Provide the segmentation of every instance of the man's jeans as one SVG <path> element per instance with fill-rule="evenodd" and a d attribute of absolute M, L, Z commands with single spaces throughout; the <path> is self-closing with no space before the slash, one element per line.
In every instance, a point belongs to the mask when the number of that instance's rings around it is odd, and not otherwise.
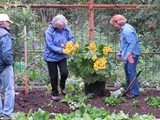
<path fill-rule="evenodd" d="M 2 90 L 2 85 L 3 85 L 5 90 L 4 101 L 4 106 L 2 103 L 2 99 L 0 95 L 0 113 L 3 114 L 8 115 L 6 116 L 11 116 L 12 111 L 13 113 L 14 103 L 14 80 L 13 67 L 14 66 L 11 65 L 7 66 L 5 70 L 1 73 L 0 74 L 0 94 Z"/>
<path fill-rule="evenodd" d="M 124 87 L 124 89 L 128 89 L 127 88 L 133 79 L 136 75 L 137 73 L 136 72 L 136 68 L 138 60 L 138 57 L 140 57 L 136 55 L 132 58 L 134 59 L 134 63 L 129 63 L 128 60 L 124 63 L 124 69 L 126 77 L 126 83 Z M 138 79 L 136 79 L 136 80 L 133 85 L 132 85 L 130 89 L 130 93 L 134 95 L 139 95 L 140 94 L 139 90 L 139 86 Z"/>

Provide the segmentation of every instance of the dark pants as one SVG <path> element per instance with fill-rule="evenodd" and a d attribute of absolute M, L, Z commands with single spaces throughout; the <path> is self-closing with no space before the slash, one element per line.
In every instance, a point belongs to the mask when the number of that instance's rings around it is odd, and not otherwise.
<path fill-rule="evenodd" d="M 136 68 L 138 60 L 139 55 L 138 57 L 137 55 L 133 57 L 134 61 L 134 63 L 129 63 L 127 60 L 124 64 L 124 69 L 126 77 L 126 83 L 124 87 L 124 89 L 128 89 L 127 88 L 132 81 L 134 77 L 135 77 L 137 73 L 136 72 Z M 140 94 L 139 90 L 139 86 L 138 79 L 136 79 L 136 80 L 132 86 L 131 85 L 130 92 L 131 94 L 138 95 Z"/>
<path fill-rule="evenodd" d="M 54 96 L 58 96 L 58 69 L 60 72 L 61 77 L 60 84 L 60 88 L 63 89 L 65 88 L 65 83 L 68 76 L 67 61 L 68 60 L 64 59 L 58 62 L 47 62 L 49 74 L 52 88 L 52 95 Z"/>

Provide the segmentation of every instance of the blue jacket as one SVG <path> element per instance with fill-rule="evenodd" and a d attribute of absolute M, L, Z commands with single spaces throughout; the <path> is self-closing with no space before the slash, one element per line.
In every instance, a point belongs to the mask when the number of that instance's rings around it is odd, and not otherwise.
<path fill-rule="evenodd" d="M 13 42 L 12 38 L 8 29 L 2 26 L 0 26 L 0 73 L 3 72 L 4 69 L 9 65 L 13 65 L 13 55 L 12 57 L 13 53 Z"/>
<path fill-rule="evenodd" d="M 44 56 L 44 60 L 46 61 L 53 62 L 57 62 L 63 59 L 68 58 L 68 55 L 64 54 L 63 53 L 64 46 L 62 45 L 67 45 L 65 44 L 69 41 L 73 41 L 74 43 L 74 36 L 72 34 L 71 29 L 70 31 L 69 27 L 65 26 L 62 30 L 57 30 L 59 29 L 54 28 L 52 24 L 50 24 L 45 32 L 45 41 Z"/>
<path fill-rule="evenodd" d="M 126 23 L 121 27 L 120 32 L 120 45 L 121 57 L 122 57 L 125 62 L 126 60 L 126 58 L 131 52 L 133 56 L 136 55 L 140 55 L 141 53 L 140 45 L 139 45 L 136 31 L 130 24 Z"/>

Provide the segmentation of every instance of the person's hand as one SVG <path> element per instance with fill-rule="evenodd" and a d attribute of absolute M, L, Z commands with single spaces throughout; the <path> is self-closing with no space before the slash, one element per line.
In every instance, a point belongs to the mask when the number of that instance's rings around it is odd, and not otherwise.
<path fill-rule="evenodd" d="M 123 61 L 122 56 L 121 58 L 121 53 L 119 51 L 116 55 L 116 59 L 122 61 Z"/>
<path fill-rule="evenodd" d="M 118 56 L 116 56 L 116 59 L 122 61 L 123 61 L 122 57 Z"/>
<path fill-rule="evenodd" d="M 127 56 L 127 60 L 130 62 L 128 63 L 134 63 L 134 59 L 132 57 L 132 53 L 131 53 Z"/>

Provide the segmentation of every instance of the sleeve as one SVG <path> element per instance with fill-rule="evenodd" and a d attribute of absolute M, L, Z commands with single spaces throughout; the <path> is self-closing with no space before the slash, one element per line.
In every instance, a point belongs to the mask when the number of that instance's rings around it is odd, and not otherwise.
<path fill-rule="evenodd" d="M 68 41 L 70 41 L 74 42 L 75 41 L 74 37 L 70 28 L 68 28 L 69 33 L 68 36 Z"/>
<path fill-rule="evenodd" d="M 45 40 L 47 48 L 52 52 L 57 53 L 62 53 L 63 52 L 63 48 L 61 47 L 55 46 L 53 42 L 54 37 L 53 39 L 52 34 L 54 33 L 47 31 L 45 33 Z"/>
<path fill-rule="evenodd" d="M 12 65 L 13 63 L 13 41 L 11 37 L 7 35 L 2 38 L 3 39 L 2 42 L 3 40 L 2 45 L 2 58 L 3 62 L 7 65 Z"/>

